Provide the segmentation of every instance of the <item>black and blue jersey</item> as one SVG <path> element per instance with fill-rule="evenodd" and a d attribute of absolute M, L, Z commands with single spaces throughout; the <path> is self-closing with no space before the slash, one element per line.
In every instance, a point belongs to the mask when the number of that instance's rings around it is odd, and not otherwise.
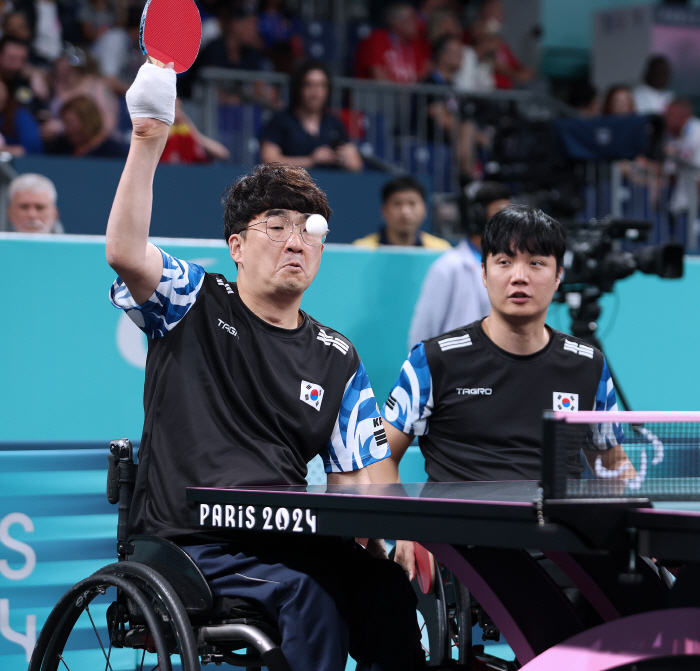
<path fill-rule="evenodd" d="M 586 410 L 615 411 L 617 406 L 612 378 L 602 353 L 578 338 L 549 329 L 551 336 L 547 345 L 536 353 L 522 356 L 509 353 L 492 342 L 479 321 L 422 342 L 413 348 L 383 408 L 383 418 L 404 433 L 418 436 L 430 481 L 485 481 L 541 478 L 542 412 L 548 409 L 568 411 Z M 584 447 L 605 450 L 623 442 L 624 436 L 619 425 L 601 422 Z M 571 459 L 572 475 L 582 472 L 581 460 Z"/>
<path fill-rule="evenodd" d="M 191 533 L 184 491 L 187 486 L 224 487 L 247 485 L 304 485 L 309 460 L 321 453 L 327 473 L 357 470 L 388 456 L 388 447 L 377 405 L 364 365 L 348 339 L 303 313 L 301 325 L 294 329 L 281 329 L 260 319 L 242 303 L 235 283 L 163 252 L 163 272 L 160 284 L 148 302 L 137 306 L 124 283 L 117 278 L 109 294 L 114 305 L 123 309 L 149 338 L 144 397 L 145 420 L 139 456 L 139 469 L 130 522 L 130 532 L 170 536 Z"/>

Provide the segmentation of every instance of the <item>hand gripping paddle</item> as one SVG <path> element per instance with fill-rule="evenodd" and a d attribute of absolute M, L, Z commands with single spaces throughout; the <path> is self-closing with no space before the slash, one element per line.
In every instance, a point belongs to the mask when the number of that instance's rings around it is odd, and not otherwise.
<path fill-rule="evenodd" d="M 139 43 L 141 50 L 152 61 L 157 60 L 164 64 L 173 62 L 175 72 L 179 74 L 189 69 L 196 59 L 200 47 L 202 31 L 200 13 L 193 0 L 148 0 L 142 14 L 139 35 Z"/>

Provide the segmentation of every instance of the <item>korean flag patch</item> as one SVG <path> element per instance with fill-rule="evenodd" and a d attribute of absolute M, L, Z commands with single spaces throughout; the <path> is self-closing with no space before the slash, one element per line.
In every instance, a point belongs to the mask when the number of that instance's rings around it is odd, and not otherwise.
<path fill-rule="evenodd" d="M 306 381 L 302 380 L 301 387 L 300 400 L 301 400 L 319 411 L 321 406 L 324 393 L 324 389 L 319 385 Z"/>
<path fill-rule="evenodd" d="M 564 411 L 577 412 L 579 408 L 578 394 L 562 392 L 553 392 L 553 409 L 559 411 Z"/>

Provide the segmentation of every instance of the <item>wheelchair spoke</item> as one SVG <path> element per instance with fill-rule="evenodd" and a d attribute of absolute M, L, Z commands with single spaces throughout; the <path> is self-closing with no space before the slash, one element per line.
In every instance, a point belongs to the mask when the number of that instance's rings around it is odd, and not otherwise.
<path fill-rule="evenodd" d="M 145 659 L 146 651 L 145 647 L 142 654 L 142 657 L 139 668 L 139 671 L 143 671 L 143 667 Z"/>
<path fill-rule="evenodd" d="M 98 631 L 94 621 L 90 612 L 89 606 L 86 606 L 85 610 L 87 613 L 91 623 L 97 639 L 104 655 L 106 663 L 105 671 L 110 670 L 108 671 L 113 671 L 110 662 L 109 658 L 111 654 L 111 639 L 110 642 L 110 655 L 107 654 L 103 645 Z"/>
<path fill-rule="evenodd" d="M 70 669 L 67 664 L 64 658 L 60 653 L 58 656 L 58 657 L 66 668 L 68 670 L 66 671 L 70 671 Z"/>

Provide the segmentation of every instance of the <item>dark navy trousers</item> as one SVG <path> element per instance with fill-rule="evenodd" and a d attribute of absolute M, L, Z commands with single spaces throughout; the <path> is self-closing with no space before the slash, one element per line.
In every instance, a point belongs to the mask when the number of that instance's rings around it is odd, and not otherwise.
<path fill-rule="evenodd" d="M 416 596 L 401 567 L 392 561 L 375 558 L 353 541 L 334 538 L 295 539 L 291 545 L 279 536 L 274 548 L 267 538 L 258 549 L 251 544 L 215 543 L 182 546 L 199 567 L 210 585 L 214 596 L 238 597 L 256 603 L 277 626 L 282 636 L 281 647 L 293 671 L 345 671 L 348 653 L 357 661 L 357 671 L 410 671 L 423 665 L 416 661 L 422 658 L 416 614 Z"/>

